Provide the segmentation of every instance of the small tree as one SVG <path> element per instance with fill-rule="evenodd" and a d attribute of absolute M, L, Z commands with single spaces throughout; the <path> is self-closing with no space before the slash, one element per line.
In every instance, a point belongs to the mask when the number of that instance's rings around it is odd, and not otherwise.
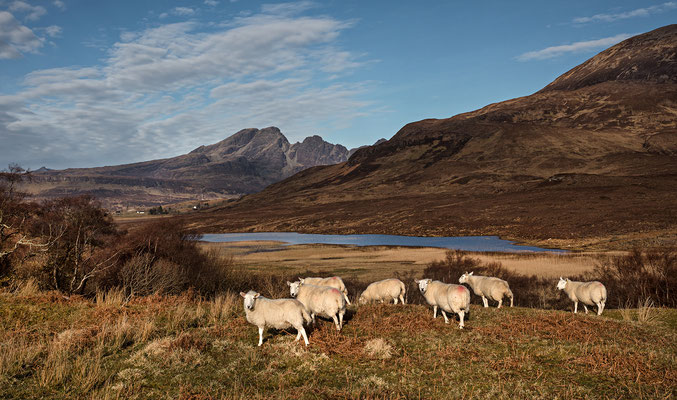
<path fill-rule="evenodd" d="M 89 195 L 74 197 L 67 197 L 45 202 L 39 213 L 39 219 L 33 227 L 35 234 L 43 238 L 46 247 L 47 259 L 43 271 L 45 275 L 46 285 L 51 288 L 70 294 L 82 294 L 85 290 L 87 282 L 95 276 L 114 266 L 117 253 L 112 254 L 101 248 L 107 238 L 117 234 L 113 221 L 104 209 Z"/>

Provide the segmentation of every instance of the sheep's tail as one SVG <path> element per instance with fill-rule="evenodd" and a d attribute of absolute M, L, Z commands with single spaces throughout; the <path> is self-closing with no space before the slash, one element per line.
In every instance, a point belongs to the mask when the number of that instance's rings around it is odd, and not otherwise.
<path fill-rule="evenodd" d="M 306 324 L 309 324 L 312 320 L 312 319 L 306 307 L 304 305 L 302 308 L 302 315 L 304 320 Z"/>

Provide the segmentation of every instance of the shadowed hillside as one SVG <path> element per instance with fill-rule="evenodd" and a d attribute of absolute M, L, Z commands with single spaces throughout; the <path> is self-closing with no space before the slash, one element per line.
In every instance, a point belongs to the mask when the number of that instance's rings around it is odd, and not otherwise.
<path fill-rule="evenodd" d="M 408 124 L 387 142 L 357 150 L 345 164 L 310 168 L 226 207 L 196 216 L 189 221 L 200 231 L 266 230 L 454 235 L 493 234 L 551 245 L 569 244 L 614 246 L 623 243 L 663 244 L 676 242 L 677 196 L 677 25 L 670 25 L 619 43 L 569 71 L 537 93 L 445 119 L 428 119 Z"/>

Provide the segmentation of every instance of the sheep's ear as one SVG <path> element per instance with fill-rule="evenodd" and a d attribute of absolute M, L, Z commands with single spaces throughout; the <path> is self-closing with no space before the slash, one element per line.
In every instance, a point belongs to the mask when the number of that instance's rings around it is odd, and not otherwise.
<path fill-rule="evenodd" d="M 417 285 L 420 281 L 416 279 L 415 280 L 414 278 L 414 281 Z"/>
<path fill-rule="evenodd" d="M 286 281 L 287 285 L 290 286 L 292 285 L 292 283 L 288 281 Z"/>
<path fill-rule="evenodd" d="M 256 293 L 254 296 L 255 299 L 260 297 L 260 293 Z"/>
<path fill-rule="evenodd" d="M 298 278 L 299 282 L 304 283 L 304 280 L 306 279 L 302 278 Z"/>
<path fill-rule="evenodd" d="M 468 275 L 470 276 L 474 274 L 474 270 L 472 273 L 471 271 Z"/>
<path fill-rule="evenodd" d="M 244 297 L 242 298 L 246 297 L 246 293 L 242 292 L 240 292 L 241 297 Z"/>

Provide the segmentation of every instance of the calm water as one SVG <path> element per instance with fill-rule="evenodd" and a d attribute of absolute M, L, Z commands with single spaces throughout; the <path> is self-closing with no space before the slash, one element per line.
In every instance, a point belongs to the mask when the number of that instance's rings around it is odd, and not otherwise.
<path fill-rule="evenodd" d="M 423 237 L 374 234 L 344 235 L 302 234 L 291 232 L 257 232 L 249 233 L 204 234 L 202 240 L 210 242 L 264 241 L 279 241 L 289 245 L 300 244 L 325 244 L 371 246 L 375 245 L 398 246 L 433 247 L 472 251 L 519 252 L 541 252 L 545 251 L 556 252 L 566 252 L 562 250 L 545 249 L 537 247 L 516 245 L 510 241 L 501 239 L 496 236 L 439 237 Z"/>

